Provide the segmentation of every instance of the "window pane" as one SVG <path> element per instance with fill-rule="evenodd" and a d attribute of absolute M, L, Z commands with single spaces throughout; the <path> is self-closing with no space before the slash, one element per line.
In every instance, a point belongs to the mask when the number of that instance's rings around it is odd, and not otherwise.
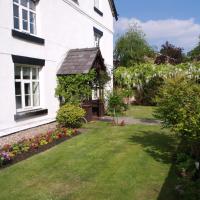
<path fill-rule="evenodd" d="M 35 13 L 31 12 L 30 13 L 30 23 L 36 24 L 35 23 L 36 20 L 34 19 L 36 18 L 35 15 L 36 17 Z"/>
<path fill-rule="evenodd" d="M 32 88 L 33 92 L 33 95 L 38 94 L 39 94 L 39 83 L 37 82 L 33 82 Z"/>
<path fill-rule="evenodd" d="M 19 18 L 15 18 L 14 16 L 14 27 L 15 29 L 19 29 Z"/>
<path fill-rule="evenodd" d="M 22 12 L 22 16 L 23 20 L 28 20 L 28 14 L 27 10 L 24 10 L 23 8 Z"/>
<path fill-rule="evenodd" d="M 18 6 L 14 4 L 13 7 L 14 21 L 14 27 L 15 29 L 19 29 L 19 7 Z"/>
<path fill-rule="evenodd" d="M 23 70 L 23 79 L 30 79 L 30 68 L 26 67 L 24 67 Z"/>
<path fill-rule="evenodd" d="M 39 79 L 39 75 L 38 68 L 32 68 L 32 79 L 34 80 L 38 80 Z"/>
<path fill-rule="evenodd" d="M 21 96 L 16 96 L 16 109 L 21 109 L 22 107 L 22 100 Z"/>
<path fill-rule="evenodd" d="M 40 98 L 39 87 L 39 82 L 33 82 L 33 86 L 32 90 L 33 92 L 33 106 L 39 106 L 40 104 L 40 100 L 39 96 Z"/>
<path fill-rule="evenodd" d="M 14 0 L 15 3 L 19 3 L 19 0 Z"/>
<path fill-rule="evenodd" d="M 28 30 L 28 12 L 27 11 L 23 9 L 22 11 L 23 25 L 23 30 Z"/>
<path fill-rule="evenodd" d="M 28 0 L 21 0 L 21 5 L 25 7 L 29 6 L 28 5 Z"/>
<path fill-rule="evenodd" d="M 15 4 L 13 6 L 13 12 L 15 17 L 19 17 L 19 6 Z"/>
<path fill-rule="evenodd" d="M 28 22 L 27 21 L 23 21 L 23 30 L 26 30 L 27 32 L 28 28 Z"/>
<path fill-rule="evenodd" d="M 25 105 L 26 107 L 31 106 L 31 96 L 29 95 L 25 95 Z"/>
<path fill-rule="evenodd" d="M 29 2 L 29 7 L 30 9 L 35 11 L 36 10 L 36 6 L 34 2 L 31 0 Z"/>
<path fill-rule="evenodd" d="M 30 95 L 30 83 L 25 83 L 24 86 L 24 91 L 25 95 Z"/>
<path fill-rule="evenodd" d="M 15 95 L 21 95 L 21 82 L 15 82 Z"/>
<path fill-rule="evenodd" d="M 35 29 L 36 25 L 36 17 L 35 13 L 31 12 L 30 13 L 30 33 L 35 34 L 36 32 L 36 27 Z"/>
<path fill-rule="evenodd" d="M 30 23 L 30 32 L 31 34 L 35 34 L 35 31 L 34 24 Z"/>
<path fill-rule="evenodd" d="M 33 95 L 33 106 L 39 106 L 40 104 L 39 94 L 35 94 L 37 95 Z"/>
<path fill-rule="evenodd" d="M 21 67 L 15 67 L 15 79 L 21 79 Z"/>

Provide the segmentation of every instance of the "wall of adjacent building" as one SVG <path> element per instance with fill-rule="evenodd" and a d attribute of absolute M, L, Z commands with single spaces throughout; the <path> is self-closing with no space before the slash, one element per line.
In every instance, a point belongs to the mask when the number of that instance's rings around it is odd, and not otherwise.
<path fill-rule="evenodd" d="M 93 0 L 79 0 L 79 6 L 71 0 L 40 0 L 40 1 L 37 7 L 37 36 L 45 39 L 45 45 L 37 44 L 12 37 L 11 31 L 13 28 L 13 7 L 12 0 L 2 0 L 0 3 L 0 111 L 0 136 L 47 123 L 55 120 L 56 113 L 59 106 L 58 100 L 55 96 L 56 80 L 56 73 L 60 66 L 69 49 L 78 48 L 94 47 L 94 36 L 93 27 L 95 27 L 103 32 L 103 36 L 100 43 L 100 48 L 106 64 L 111 72 L 113 64 L 113 18 L 109 2 L 106 0 L 101 0 L 101 11 L 103 12 L 103 16 L 101 16 L 97 13 L 94 10 Z M 14 76 L 14 64 L 11 55 L 16 55 L 34 58 L 45 59 L 45 66 L 41 68 L 40 79 L 40 88 L 41 108 L 48 108 L 48 115 L 16 122 L 13 117 L 16 113 L 15 93 Z"/>

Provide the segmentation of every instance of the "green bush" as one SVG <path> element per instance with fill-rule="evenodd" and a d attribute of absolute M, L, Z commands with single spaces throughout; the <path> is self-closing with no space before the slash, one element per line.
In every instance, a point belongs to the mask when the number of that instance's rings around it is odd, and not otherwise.
<path fill-rule="evenodd" d="M 186 78 L 182 76 L 178 76 L 175 78 L 167 80 L 165 85 L 161 89 L 156 99 L 158 106 L 155 115 L 158 119 L 162 120 L 163 126 L 169 128 L 176 133 L 185 141 L 189 142 L 191 149 L 191 153 L 199 157 L 200 149 L 200 145 L 199 147 L 200 141 L 200 85 L 194 81 L 190 79 Z"/>
<path fill-rule="evenodd" d="M 113 117 L 114 122 L 118 125 L 118 115 L 122 113 L 123 111 L 127 109 L 127 105 L 124 103 L 123 99 L 123 95 L 120 93 L 116 91 L 112 92 L 114 93 L 109 94 L 108 99 L 108 111 Z"/>
<path fill-rule="evenodd" d="M 108 108 L 109 112 L 116 114 L 118 114 L 122 113 L 122 111 L 126 110 L 127 106 L 123 101 L 123 96 L 124 98 L 123 94 L 121 94 L 118 92 L 115 91 L 109 95 L 108 98 Z"/>
<path fill-rule="evenodd" d="M 179 136 L 181 141 L 176 161 L 176 169 L 180 177 L 180 186 L 178 190 L 180 194 L 180 199 L 186 200 L 193 200 L 200 199 L 200 194 L 199 196 L 200 189 L 199 185 L 200 181 L 200 172 L 196 164 L 198 164 L 200 160 L 200 85 L 195 81 L 183 76 L 177 76 L 173 78 L 166 81 L 165 85 L 161 88 L 159 93 L 156 99 L 158 106 L 155 115 L 158 119 L 162 120 L 163 126 L 169 128 Z"/>
<path fill-rule="evenodd" d="M 59 124 L 60 125 L 66 127 L 74 128 L 78 128 L 81 127 L 82 123 L 82 119 L 85 115 L 85 111 L 81 108 L 78 106 L 76 106 L 71 104 L 67 104 L 63 106 L 62 106 L 57 113 L 57 115 L 56 119 Z"/>
<path fill-rule="evenodd" d="M 194 181 L 190 181 L 189 179 L 185 178 L 180 181 L 180 186 L 179 184 L 180 188 L 178 194 L 179 194 L 178 199 L 185 200 L 199 200 L 200 198 L 200 180 Z"/>
<path fill-rule="evenodd" d="M 156 77 L 153 77 L 148 81 L 143 84 L 143 86 L 142 90 L 136 90 L 135 94 L 136 102 L 139 104 L 143 105 L 154 106 L 156 105 L 155 98 L 158 93 L 160 88 L 164 83 L 164 79 L 158 76 L 154 76 Z"/>

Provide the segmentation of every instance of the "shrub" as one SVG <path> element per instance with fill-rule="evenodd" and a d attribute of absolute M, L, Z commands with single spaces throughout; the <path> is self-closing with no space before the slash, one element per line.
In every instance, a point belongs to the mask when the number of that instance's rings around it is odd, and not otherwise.
<path fill-rule="evenodd" d="M 136 89 L 135 96 L 137 103 L 144 105 L 149 105 L 154 106 L 156 105 L 155 98 L 158 93 L 160 88 L 164 83 L 164 79 L 158 76 L 154 76 L 156 77 L 152 77 L 148 82 L 145 82 L 143 86 L 142 91 Z"/>
<path fill-rule="evenodd" d="M 158 66 L 150 63 L 146 63 L 144 64 L 140 64 L 128 67 L 129 68 L 123 67 L 118 67 L 118 68 L 114 70 L 114 75 L 115 85 L 118 87 L 125 89 L 132 90 L 136 90 L 137 94 L 135 95 L 138 104 L 155 104 L 154 100 L 153 100 L 158 91 L 159 87 L 163 85 L 163 81 L 162 80 L 176 76 L 181 73 L 185 75 L 186 76 L 190 76 L 191 79 L 194 79 L 199 80 L 200 74 L 200 64 L 198 63 L 185 63 L 174 66 L 175 65 L 160 65 Z"/>
<path fill-rule="evenodd" d="M 118 126 L 118 118 L 117 116 L 123 112 L 123 111 L 127 109 L 127 105 L 124 103 L 123 99 L 123 95 L 118 92 L 114 91 L 113 93 L 109 94 L 108 99 L 108 112 L 113 116 L 114 124 L 117 124 Z"/>
<path fill-rule="evenodd" d="M 71 104 L 67 104 L 63 106 L 59 109 L 56 119 L 59 124 L 64 127 L 77 128 L 79 128 L 80 127 L 82 123 L 81 124 L 82 119 L 85 115 L 85 111 L 81 108 L 78 106 L 76 106 Z"/>
<path fill-rule="evenodd" d="M 186 78 L 182 76 L 178 76 L 177 78 L 169 79 L 166 83 L 161 89 L 156 99 L 158 106 L 156 110 L 155 116 L 162 121 L 163 126 L 169 128 L 176 133 L 185 141 L 189 142 L 191 149 L 191 154 L 196 154 L 195 156 L 199 157 L 200 153 L 200 147 L 199 149 L 200 139 L 200 86 L 195 82 L 190 79 Z"/>
<path fill-rule="evenodd" d="M 177 173 L 181 176 L 180 181 L 180 186 L 178 190 L 180 194 L 181 199 L 186 200 L 192 200 L 199 199 L 200 195 L 199 196 L 200 186 L 199 188 L 200 178 L 199 164 L 200 158 L 200 94 L 200 85 L 196 82 L 190 78 L 185 77 L 181 76 L 177 76 L 177 77 L 167 80 L 165 84 L 161 89 L 156 99 L 157 101 L 158 107 L 155 114 L 157 118 L 161 119 L 164 127 L 170 128 L 174 132 L 181 138 L 181 141 L 179 149 L 179 153 L 177 154 L 176 165 Z"/>
<path fill-rule="evenodd" d="M 120 94 L 115 91 L 109 95 L 108 98 L 108 108 L 109 112 L 116 114 L 120 114 L 122 111 L 126 109 L 126 106 L 123 101 L 123 95 Z"/>
<path fill-rule="evenodd" d="M 179 153 L 177 154 L 176 165 L 176 169 L 179 175 L 183 177 L 191 178 L 191 179 L 193 178 L 194 179 L 197 172 L 197 169 L 195 165 L 195 160 L 190 156 L 184 153 Z"/>
<path fill-rule="evenodd" d="M 179 187 L 180 187 L 178 191 L 179 196 L 178 196 L 179 198 L 177 199 L 186 200 L 199 200 L 200 198 L 200 180 L 194 181 L 191 182 L 189 179 L 185 178 L 181 180 L 180 183 Z"/>

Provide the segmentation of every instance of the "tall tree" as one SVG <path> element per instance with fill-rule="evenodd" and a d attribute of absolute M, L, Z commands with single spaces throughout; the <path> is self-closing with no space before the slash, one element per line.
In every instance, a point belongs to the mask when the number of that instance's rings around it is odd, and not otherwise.
<path fill-rule="evenodd" d="M 124 66 L 127 67 L 133 66 L 135 64 L 144 63 L 145 61 L 145 57 L 151 57 L 154 55 L 154 51 L 153 50 L 150 46 L 145 39 L 145 36 L 143 32 L 136 26 L 135 26 L 131 28 L 125 33 L 120 37 L 118 39 L 116 42 L 114 53 L 114 59 L 118 61 L 118 65 Z"/>
<path fill-rule="evenodd" d="M 161 55 L 165 61 L 167 61 L 171 64 L 180 64 L 184 59 L 183 48 L 177 47 L 167 41 L 166 43 L 161 46 L 161 50 L 160 51 Z M 157 60 L 159 58 L 158 56 Z"/>
<path fill-rule="evenodd" d="M 199 61 L 200 59 L 200 35 L 199 37 L 199 41 L 197 46 L 189 52 L 188 52 L 187 56 L 188 54 L 188 56 L 191 60 L 195 60 Z"/>

